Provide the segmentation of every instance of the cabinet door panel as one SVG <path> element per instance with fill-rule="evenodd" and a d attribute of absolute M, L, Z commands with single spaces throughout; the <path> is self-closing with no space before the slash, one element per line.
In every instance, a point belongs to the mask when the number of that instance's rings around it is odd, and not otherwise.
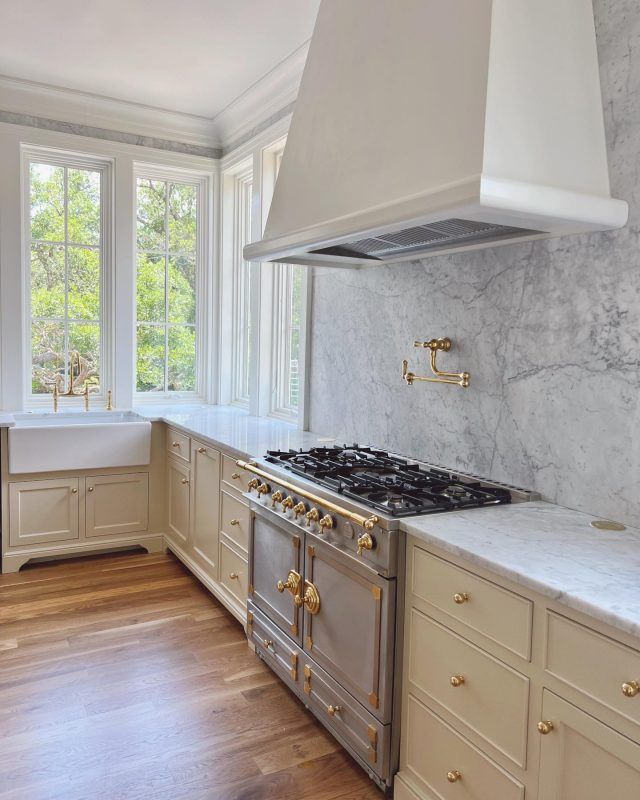
<path fill-rule="evenodd" d="M 304 621 L 304 647 L 323 668 L 343 685 L 367 708 L 384 723 L 390 722 L 394 644 L 393 640 L 396 582 L 384 578 L 354 559 L 351 565 L 345 564 L 344 553 L 337 555 L 331 545 L 308 537 L 305 561 L 305 588 L 310 582 L 320 597 L 320 609 L 314 614 L 305 608 Z"/>
<path fill-rule="evenodd" d="M 599 800 L 610 797 L 619 800 L 637 800 L 640 796 L 640 746 L 615 731 L 552 693 L 544 690 L 542 719 L 552 722 L 553 730 L 542 738 L 541 747 L 539 800 Z"/>
<path fill-rule="evenodd" d="M 180 545 L 186 545 L 188 540 L 190 516 L 190 472 L 189 468 L 170 458 L 167 465 L 168 475 L 168 528 Z"/>
<path fill-rule="evenodd" d="M 58 479 L 16 482 L 9 485 L 9 537 L 11 546 L 32 545 L 47 542 L 65 541 L 79 539 L 79 523 L 78 478 L 63 478 Z"/>
<path fill-rule="evenodd" d="M 193 509 L 192 513 L 193 525 L 191 544 L 194 553 L 212 578 L 217 578 L 217 562 L 219 531 L 219 508 L 220 456 L 219 452 L 195 441 L 192 446 L 192 457 Z"/>
<path fill-rule="evenodd" d="M 148 473 L 133 473 L 121 475 L 97 476 L 86 478 L 86 536 L 91 537 L 148 530 Z"/>

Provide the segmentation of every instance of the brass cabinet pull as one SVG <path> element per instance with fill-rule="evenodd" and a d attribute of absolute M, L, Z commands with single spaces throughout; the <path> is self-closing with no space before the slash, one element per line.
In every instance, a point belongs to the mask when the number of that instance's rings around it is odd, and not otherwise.
<path fill-rule="evenodd" d="M 268 639 L 263 639 L 262 642 L 263 646 L 268 649 L 269 647 L 273 646 L 273 641 Z"/>
<path fill-rule="evenodd" d="M 455 675 L 450 677 L 450 684 L 455 688 L 462 686 L 465 682 L 464 676 L 460 675 Z"/>
<path fill-rule="evenodd" d="M 623 694 L 627 697 L 632 698 L 636 696 L 640 691 L 640 684 L 637 680 L 632 680 L 622 684 L 621 689 Z"/>
<path fill-rule="evenodd" d="M 180 443 L 181 442 L 175 441 L 172 442 L 172 447 L 174 448 L 178 448 L 181 446 Z"/>
<path fill-rule="evenodd" d="M 286 581 L 279 580 L 276 585 L 277 591 L 283 593 L 287 589 L 297 600 L 302 579 L 300 574 L 293 570 L 290 570 L 287 577 Z"/>
<path fill-rule="evenodd" d="M 283 496 L 281 491 L 278 490 L 271 494 L 272 503 L 272 507 L 275 507 L 277 503 L 278 503 L 282 502 L 283 498 Z"/>
<path fill-rule="evenodd" d="M 236 526 L 240 524 L 240 520 L 235 518 L 230 520 L 230 525 L 232 526 Z"/>
<path fill-rule="evenodd" d="M 554 726 L 553 722 L 549 721 L 544 721 L 544 720 L 537 723 L 537 729 L 541 735 L 545 735 L 549 734 L 554 730 Z"/>
<path fill-rule="evenodd" d="M 462 779 L 462 774 L 457 770 L 452 770 L 447 773 L 447 780 L 451 783 L 457 782 Z"/>
<path fill-rule="evenodd" d="M 206 449 L 207 448 L 201 447 L 198 448 L 198 453 L 203 454 L 204 454 L 207 452 Z"/>
<path fill-rule="evenodd" d="M 232 580 L 234 580 L 238 579 L 239 576 L 238 573 L 234 572 L 230 572 L 229 574 L 229 578 Z"/>
<path fill-rule="evenodd" d="M 302 599 L 302 603 L 309 614 L 314 615 L 319 612 L 321 604 L 320 597 L 317 589 L 314 584 L 306 580 L 304 582 L 304 593 Z"/>
<path fill-rule="evenodd" d="M 324 532 L 326 528 L 329 530 L 333 529 L 334 525 L 333 519 L 330 515 L 326 514 L 318 522 L 321 532 Z"/>
<path fill-rule="evenodd" d="M 90 492 L 90 493 L 94 491 L 94 487 L 93 486 L 89 486 L 91 487 L 88 487 L 88 492 Z"/>
<path fill-rule="evenodd" d="M 268 484 L 264 483 L 260 483 L 262 484 L 258 485 L 257 490 L 258 495 L 264 495 L 268 493 L 269 492 L 269 488 Z"/>
<path fill-rule="evenodd" d="M 311 526 L 311 522 L 318 522 L 320 517 L 318 509 L 314 506 L 311 510 L 306 513 L 307 526 Z"/>
<path fill-rule="evenodd" d="M 470 600 L 470 595 L 464 591 L 463 593 L 457 593 L 453 595 L 453 599 L 456 604 L 460 605 L 465 603 Z"/>
<path fill-rule="evenodd" d="M 189 483 L 189 480 L 186 478 L 182 478 L 181 483 L 184 485 Z"/>
<path fill-rule="evenodd" d="M 331 704 L 327 706 L 327 712 L 329 716 L 334 717 L 337 713 L 341 712 L 342 709 L 340 705 L 333 705 Z"/>
<path fill-rule="evenodd" d="M 375 541 L 371 535 L 368 532 L 358 537 L 357 542 L 357 554 L 361 556 L 364 550 L 371 551 L 375 548 Z"/>
<path fill-rule="evenodd" d="M 241 477 L 239 473 L 235 472 L 231 475 L 232 480 L 237 480 Z"/>

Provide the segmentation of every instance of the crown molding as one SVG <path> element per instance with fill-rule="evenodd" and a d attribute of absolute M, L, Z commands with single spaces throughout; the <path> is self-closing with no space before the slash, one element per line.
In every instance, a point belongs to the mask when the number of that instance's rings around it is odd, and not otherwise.
<path fill-rule="evenodd" d="M 294 101 L 297 95 L 309 46 L 308 40 L 240 95 L 222 111 L 212 118 L 186 114 L 25 80 L 0 75 L 0 109 L 7 112 L 124 133 L 184 143 L 201 147 L 229 149 L 229 145 L 244 139 Z"/>

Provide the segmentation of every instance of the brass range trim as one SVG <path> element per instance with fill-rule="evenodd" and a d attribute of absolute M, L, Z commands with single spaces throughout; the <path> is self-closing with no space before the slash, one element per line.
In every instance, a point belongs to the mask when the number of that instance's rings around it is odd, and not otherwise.
<path fill-rule="evenodd" d="M 452 343 L 448 337 L 433 339 L 426 341 L 414 341 L 414 347 L 430 349 L 430 365 L 433 376 L 421 376 L 409 371 L 408 362 L 405 358 L 402 363 L 402 376 L 406 383 L 410 386 L 416 381 L 423 382 L 429 382 L 451 384 L 460 386 L 463 388 L 468 388 L 470 384 L 470 376 L 468 372 L 450 372 L 438 370 L 436 362 L 438 351 L 447 352 L 451 349 Z"/>
<path fill-rule="evenodd" d="M 267 480 L 272 481 L 282 487 L 299 495 L 312 502 L 320 505 L 324 508 L 361 526 L 367 531 L 372 530 L 379 521 L 379 519 L 375 514 L 368 517 L 350 511 L 330 501 L 320 497 L 305 489 L 293 484 L 278 476 L 275 476 L 263 470 L 254 463 L 241 460 L 237 460 L 236 465 L 240 468 L 250 472 Z"/>

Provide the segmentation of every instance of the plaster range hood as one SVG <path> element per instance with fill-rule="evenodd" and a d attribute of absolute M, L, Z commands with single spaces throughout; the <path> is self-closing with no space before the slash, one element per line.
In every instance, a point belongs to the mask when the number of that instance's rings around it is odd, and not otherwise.
<path fill-rule="evenodd" d="M 628 204 L 611 198 L 594 24 L 591 0 L 322 0 L 263 239 L 244 247 L 245 259 L 334 266 L 358 266 L 534 239 L 618 228 L 627 223 Z"/>

